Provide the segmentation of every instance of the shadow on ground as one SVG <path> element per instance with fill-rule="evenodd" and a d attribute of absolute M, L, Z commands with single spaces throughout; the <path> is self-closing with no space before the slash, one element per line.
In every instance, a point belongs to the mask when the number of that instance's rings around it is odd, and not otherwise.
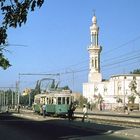
<path fill-rule="evenodd" d="M 109 135 L 113 132 L 119 130 L 123 130 L 127 128 L 122 127 L 107 125 L 98 124 L 94 123 L 86 123 L 88 122 L 83 123 L 78 121 L 72 121 L 70 122 L 66 119 L 59 119 L 53 118 L 50 120 L 38 121 L 34 121 L 31 119 L 27 119 L 19 117 L 11 116 L 13 115 L 9 113 L 7 114 L 0 114 L 0 140 L 9 140 L 88 140 L 92 140 L 96 139 L 100 140 L 100 138 L 104 140 L 106 139 L 109 140 L 130 140 L 125 138 Z M 8 131 L 8 136 L 7 134 Z"/>

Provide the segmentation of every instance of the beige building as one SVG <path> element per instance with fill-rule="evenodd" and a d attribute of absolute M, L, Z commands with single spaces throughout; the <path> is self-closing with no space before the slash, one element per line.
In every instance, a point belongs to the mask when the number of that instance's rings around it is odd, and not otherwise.
<path fill-rule="evenodd" d="M 89 58 L 89 68 L 88 81 L 87 83 L 83 83 L 83 96 L 87 98 L 88 100 L 88 102 L 92 103 L 97 102 L 97 101 L 101 96 L 106 109 L 110 109 L 115 105 L 117 104 L 117 100 L 120 99 L 124 105 L 128 103 L 128 99 L 132 94 L 132 92 L 130 86 L 131 82 L 135 79 L 136 83 L 136 89 L 137 93 L 140 93 L 140 75 L 138 74 L 125 74 L 111 76 L 109 80 L 105 81 L 102 80 L 102 75 L 100 69 L 100 55 L 102 48 L 98 43 L 99 28 L 97 24 L 97 19 L 95 15 L 94 15 L 92 19 L 92 24 L 90 27 L 91 43 L 89 47 L 88 46 Z M 136 96 L 135 102 L 138 103 L 140 99 Z"/>

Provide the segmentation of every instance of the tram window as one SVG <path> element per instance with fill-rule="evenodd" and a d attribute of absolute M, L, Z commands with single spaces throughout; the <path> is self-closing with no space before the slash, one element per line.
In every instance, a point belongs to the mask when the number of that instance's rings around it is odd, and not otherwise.
<path fill-rule="evenodd" d="M 67 104 L 69 104 L 69 97 L 67 97 Z"/>
<path fill-rule="evenodd" d="M 61 104 L 61 97 L 58 97 L 58 104 Z"/>
<path fill-rule="evenodd" d="M 36 98 L 35 101 L 35 103 L 39 104 L 40 103 L 40 99 L 38 98 Z"/>
<path fill-rule="evenodd" d="M 51 98 L 49 98 L 49 104 L 51 104 Z"/>
<path fill-rule="evenodd" d="M 65 97 L 62 97 L 62 104 L 65 104 Z"/>

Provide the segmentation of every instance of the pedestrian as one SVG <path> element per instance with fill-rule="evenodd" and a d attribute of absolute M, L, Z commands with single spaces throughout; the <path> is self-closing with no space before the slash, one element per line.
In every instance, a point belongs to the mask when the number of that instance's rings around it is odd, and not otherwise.
<path fill-rule="evenodd" d="M 69 121 L 73 120 L 74 110 L 73 103 L 71 101 L 71 103 L 68 110 L 68 117 Z"/>
<path fill-rule="evenodd" d="M 88 120 L 88 110 L 86 106 L 87 105 L 83 105 L 83 113 L 82 122 L 84 122 L 85 118 L 86 116 Z"/>
<path fill-rule="evenodd" d="M 45 118 L 46 110 L 46 106 L 47 105 L 43 104 L 42 107 L 43 118 Z"/>
<path fill-rule="evenodd" d="M 20 113 L 20 107 L 19 103 L 17 107 L 18 113 Z"/>

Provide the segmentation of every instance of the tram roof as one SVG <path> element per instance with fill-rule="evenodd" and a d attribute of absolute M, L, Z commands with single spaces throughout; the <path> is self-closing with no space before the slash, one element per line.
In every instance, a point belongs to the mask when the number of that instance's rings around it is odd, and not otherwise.
<path fill-rule="evenodd" d="M 41 94 L 39 94 L 35 95 L 36 99 L 38 97 L 39 98 L 44 96 L 53 97 L 51 96 L 56 97 L 60 97 L 58 96 L 63 97 L 67 97 L 72 95 L 70 91 L 66 90 L 61 90 L 63 91 L 52 91 Z"/>

